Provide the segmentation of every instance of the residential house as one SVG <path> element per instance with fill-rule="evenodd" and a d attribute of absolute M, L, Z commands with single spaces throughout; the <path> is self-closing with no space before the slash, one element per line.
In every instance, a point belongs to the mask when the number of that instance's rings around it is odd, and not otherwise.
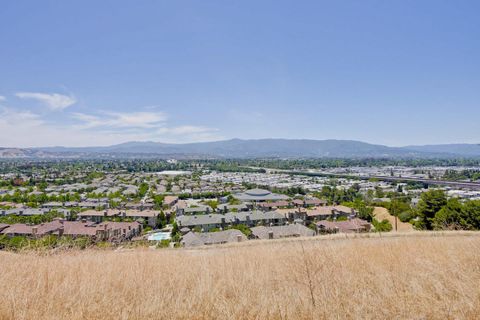
<path fill-rule="evenodd" d="M 259 239 L 275 239 L 293 237 L 306 237 L 313 236 L 317 233 L 315 231 L 301 224 L 288 224 L 290 225 L 278 226 L 273 226 L 269 227 L 261 226 L 251 228 L 252 234 L 253 237 Z"/>
<path fill-rule="evenodd" d="M 96 210 L 89 210 L 78 213 L 78 217 L 82 219 L 86 219 L 95 222 L 101 222 L 105 220 L 105 218 L 111 218 L 120 216 L 121 212 L 119 210 L 109 209 L 107 210 L 98 211 Z"/>
<path fill-rule="evenodd" d="M 172 212 L 176 212 L 177 215 L 182 214 L 184 209 L 188 207 L 188 205 L 187 201 L 183 200 L 178 200 L 172 207 Z"/>
<path fill-rule="evenodd" d="M 96 202 L 90 201 L 83 201 L 78 203 L 78 207 L 82 208 L 83 209 L 95 209 L 99 207 L 106 208 L 108 207 L 103 204 L 100 204 Z"/>
<path fill-rule="evenodd" d="M 46 210 L 31 208 L 12 208 L 14 209 L 0 210 L 0 215 L 10 215 L 27 216 L 42 215 L 44 214 Z"/>
<path fill-rule="evenodd" d="M 50 209 L 54 209 L 63 207 L 63 203 L 59 202 L 49 202 L 42 204 L 42 208 Z"/>
<path fill-rule="evenodd" d="M 121 193 L 125 196 L 134 196 L 138 194 L 139 190 L 138 186 L 130 185 Z"/>
<path fill-rule="evenodd" d="M 213 211 L 211 207 L 209 206 L 199 205 L 195 205 L 197 206 L 187 207 L 182 209 L 178 209 L 177 211 L 177 215 L 190 215 L 207 214 Z"/>
<path fill-rule="evenodd" d="M 306 209 L 306 220 L 310 222 L 329 219 L 335 219 L 339 217 L 352 217 L 355 215 L 355 211 L 351 208 L 340 205 L 335 206 L 328 206 L 318 207 L 314 209 Z"/>
<path fill-rule="evenodd" d="M 242 203 L 243 204 L 234 205 L 223 203 L 225 204 L 218 204 L 217 207 L 217 211 L 222 213 L 226 213 L 232 211 L 236 212 L 243 211 L 248 211 L 248 207 L 246 204 Z"/>
<path fill-rule="evenodd" d="M 139 210 L 152 210 L 154 206 L 154 204 L 152 203 L 127 203 L 125 206 L 126 209 Z"/>
<path fill-rule="evenodd" d="M 323 206 L 327 205 L 327 201 L 316 198 L 308 198 L 304 199 L 294 199 L 292 202 L 292 204 L 298 207 L 312 207 Z"/>
<path fill-rule="evenodd" d="M 159 211 L 149 210 L 126 210 L 121 213 L 120 216 L 133 219 L 136 221 L 142 222 L 146 222 L 147 225 L 153 228 L 156 226 L 157 222 L 157 218 L 160 212 Z"/>
<path fill-rule="evenodd" d="M 69 201 L 64 203 L 64 207 L 70 208 L 73 207 L 77 207 L 81 206 L 79 204 L 79 202 L 75 201 Z"/>
<path fill-rule="evenodd" d="M 0 233 L 11 237 L 18 236 L 41 237 L 50 234 L 54 234 L 62 225 L 59 220 L 54 220 L 54 221 L 37 225 L 17 224 L 10 225 L 9 227 L 3 229 Z"/>
<path fill-rule="evenodd" d="M 285 216 L 275 211 L 261 212 L 263 211 L 251 211 L 247 212 L 230 212 L 225 215 L 227 222 L 234 225 L 237 224 L 244 224 L 248 226 L 267 225 L 281 225 L 285 224 L 286 220 Z"/>
<path fill-rule="evenodd" d="M 130 239 L 138 235 L 140 235 L 142 228 L 141 224 L 137 222 L 104 222 L 96 226 L 97 229 L 95 237 L 96 240 L 119 242 Z"/>
<path fill-rule="evenodd" d="M 307 219 L 307 209 L 306 209 L 302 207 L 294 207 L 296 208 L 276 209 L 275 211 L 281 214 L 291 223 L 299 223 L 304 224 Z"/>
<path fill-rule="evenodd" d="M 189 232 L 183 236 L 181 242 L 182 246 L 187 247 L 192 247 L 206 245 L 221 244 L 246 241 L 247 238 L 241 231 L 233 229 L 228 230 L 216 232 L 201 233 Z"/>
<path fill-rule="evenodd" d="M 169 208 L 172 208 L 178 202 L 179 198 L 176 196 L 172 196 L 169 195 L 165 196 L 163 201 L 163 205 Z"/>
<path fill-rule="evenodd" d="M 227 221 L 225 215 L 217 214 L 209 214 L 207 215 L 186 215 L 180 216 L 176 218 L 178 226 L 181 228 L 186 227 L 190 229 L 199 228 L 204 232 L 206 232 L 214 228 L 222 228 L 227 225 Z"/>
<path fill-rule="evenodd" d="M 261 202 L 256 205 L 258 209 L 263 210 L 271 210 L 284 207 L 288 207 L 290 204 L 290 202 L 284 200 L 282 201 L 277 201 L 265 202 Z"/>
<path fill-rule="evenodd" d="M 370 223 L 364 220 L 358 218 L 354 218 L 346 221 L 329 221 L 325 220 L 316 223 L 317 233 L 335 233 L 339 232 L 346 233 L 353 233 L 366 232 L 370 231 L 371 227 Z"/>
<path fill-rule="evenodd" d="M 142 227 L 138 222 L 104 222 L 99 224 L 89 221 L 76 221 L 54 220 L 54 221 L 37 225 L 15 224 L 1 230 L 0 233 L 9 236 L 23 236 L 36 238 L 51 234 L 52 235 L 78 237 L 89 237 L 97 241 L 121 241 L 129 239 L 140 234 Z"/>

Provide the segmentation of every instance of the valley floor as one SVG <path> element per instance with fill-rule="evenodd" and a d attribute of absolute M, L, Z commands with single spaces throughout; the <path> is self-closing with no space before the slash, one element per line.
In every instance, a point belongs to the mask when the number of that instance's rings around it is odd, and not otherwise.
<path fill-rule="evenodd" d="M 408 234 L 392 233 L 387 236 L 339 236 L 289 240 L 261 241 L 191 250 L 183 249 L 143 250 L 92 250 L 57 253 L 16 253 L 0 252 L 0 319 L 476 319 L 480 318 L 480 233 L 466 232 L 431 233 L 412 232 Z"/>

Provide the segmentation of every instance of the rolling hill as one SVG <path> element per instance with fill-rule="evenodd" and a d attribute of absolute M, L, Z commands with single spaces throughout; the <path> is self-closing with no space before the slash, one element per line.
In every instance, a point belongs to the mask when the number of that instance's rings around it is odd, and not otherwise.
<path fill-rule="evenodd" d="M 89 157 L 108 156 L 115 157 L 126 156 L 131 157 L 135 156 L 142 157 L 150 156 L 165 157 L 181 156 L 186 157 L 241 158 L 362 158 L 370 157 L 379 158 L 421 158 L 444 157 L 480 157 L 480 145 L 474 144 L 453 144 L 399 147 L 392 147 L 351 140 L 319 140 L 297 139 L 260 139 L 252 140 L 233 139 L 221 141 L 180 144 L 171 144 L 147 141 L 143 142 L 128 142 L 111 146 L 97 147 L 55 147 L 33 148 L 0 148 L 0 158 L 33 158 L 70 157 Z"/>

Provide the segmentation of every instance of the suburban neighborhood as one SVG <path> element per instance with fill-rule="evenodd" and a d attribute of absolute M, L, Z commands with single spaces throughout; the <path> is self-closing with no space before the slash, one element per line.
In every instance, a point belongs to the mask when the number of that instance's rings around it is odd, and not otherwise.
<path fill-rule="evenodd" d="M 431 185 L 426 187 L 423 183 L 399 182 L 377 179 L 361 179 L 353 177 L 316 176 L 286 173 L 272 169 L 267 170 L 251 169 L 245 171 L 240 167 L 227 172 L 214 170 L 207 162 L 200 166 L 194 161 L 156 161 L 152 165 L 167 169 L 151 172 L 135 169 L 128 172 L 120 167 L 116 169 L 100 169 L 104 162 L 88 165 L 95 171 L 84 171 L 82 161 L 63 163 L 60 171 L 48 163 L 40 170 L 18 170 L 8 161 L 1 176 L 0 199 L 0 237 L 4 249 L 20 247 L 30 242 L 21 239 L 39 239 L 46 236 L 72 239 L 84 239 L 90 243 L 109 243 L 114 246 L 131 244 L 154 247 L 188 247 L 265 239 L 320 236 L 335 233 L 394 232 L 400 223 L 403 231 L 407 225 L 411 230 L 423 228 L 421 218 L 416 212 L 424 192 L 441 192 L 445 198 L 457 199 L 462 202 L 474 203 L 480 197 L 480 190 Z M 416 170 L 441 178 L 450 170 L 465 171 L 464 167 L 439 170 L 427 167 Z M 373 171 L 369 167 L 364 173 L 379 176 L 380 172 L 406 173 L 406 168 L 387 167 Z M 376 208 L 384 208 L 383 215 L 375 216 Z M 359 173 L 359 166 L 352 170 Z M 18 171 L 13 173 L 4 170 Z"/>

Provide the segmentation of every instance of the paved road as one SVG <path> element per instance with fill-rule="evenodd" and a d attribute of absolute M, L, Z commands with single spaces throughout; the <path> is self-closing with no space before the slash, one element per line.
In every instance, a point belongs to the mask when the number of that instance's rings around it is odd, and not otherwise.
<path fill-rule="evenodd" d="M 280 170 L 264 168 L 265 170 L 270 171 L 282 172 L 282 173 L 302 175 L 315 176 L 326 176 L 337 177 L 354 178 L 363 180 L 376 179 L 384 181 L 397 182 L 417 182 L 424 183 L 430 185 L 438 185 L 449 186 L 457 188 L 462 188 L 476 190 L 480 190 L 480 183 L 472 182 L 464 182 L 452 181 L 438 180 L 428 179 L 414 178 L 402 177 L 380 176 L 360 176 L 345 174 L 340 174 L 320 172 L 301 171 L 285 170 Z"/>

